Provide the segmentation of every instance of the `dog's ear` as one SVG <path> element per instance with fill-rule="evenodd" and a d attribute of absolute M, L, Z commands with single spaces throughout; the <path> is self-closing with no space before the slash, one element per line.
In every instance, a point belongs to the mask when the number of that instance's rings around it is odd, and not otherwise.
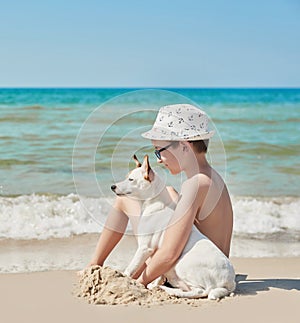
<path fill-rule="evenodd" d="M 141 166 L 143 170 L 144 174 L 144 178 L 150 182 L 153 180 L 153 172 L 151 168 L 149 163 L 149 159 L 148 155 L 145 155 L 142 166 Z"/>
<path fill-rule="evenodd" d="M 133 158 L 135 162 L 136 166 L 136 168 L 141 167 L 141 164 L 138 159 L 136 155 L 133 155 Z"/>

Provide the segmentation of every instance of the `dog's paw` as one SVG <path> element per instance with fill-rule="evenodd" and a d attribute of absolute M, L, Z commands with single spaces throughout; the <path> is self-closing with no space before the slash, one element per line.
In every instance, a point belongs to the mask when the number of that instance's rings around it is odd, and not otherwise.
<path fill-rule="evenodd" d="M 147 288 L 151 290 L 151 289 L 155 289 L 154 288 L 164 284 L 166 282 L 166 278 L 163 276 L 161 276 L 159 277 L 147 285 Z"/>
<path fill-rule="evenodd" d="M 131 273 L 132 274 L 129 270 L 125 269 L 125 271 L 123 273 L 124 277 L 125 276 L 131 277 Z"/>

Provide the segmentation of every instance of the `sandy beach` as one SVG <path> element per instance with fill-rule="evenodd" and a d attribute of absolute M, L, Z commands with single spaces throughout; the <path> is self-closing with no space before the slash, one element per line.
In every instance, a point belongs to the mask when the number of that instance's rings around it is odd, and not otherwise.
<path fill-rule="evenodd" d="M 297 314 L 300 298 L 300 258 L 235 258 L 231 260 L 235 267 L 238 283 L 235 296 L 224 299 L 219 302 L 209 301 L 205 299 L 199 301 L 197 306 L 173 304 L 152 306 L 124 305 L 113 306 L 101 305 L 90 305 L 84 299 L 76 298 L 72 293 L 74 285 L 77 279 L 74 271 L 52 271 L 18 274 L 0 274 L 1 293 L 0 298 L 2 322 L 83 322 L 93 322 L 97 320 L 106 320 L 110 322 L 164 322 L 168 319 L 172 322 L 192 321 L 204 319 L 208 319 L 212 322 L 220 321 L 225 322 L 298 322 Z"/>

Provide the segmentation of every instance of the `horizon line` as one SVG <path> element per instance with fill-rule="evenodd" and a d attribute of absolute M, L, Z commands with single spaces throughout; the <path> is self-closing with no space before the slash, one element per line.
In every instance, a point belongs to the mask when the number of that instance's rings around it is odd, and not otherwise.
<path fill-rule="evenodd" d="M 195 86 L 152 86 L 147 87 L 141 86 L 123 86 L 125 87 L 117 86 L 3 86 L 5 87 L 0 86 L 0 89 L 300 89 L 300 86 L 259 86 L 261 87 L 253 86 L 244 86 L 246 87 L 240 86 L 218 86 L 214 87 L 208 86 L 201 87 Z"/>

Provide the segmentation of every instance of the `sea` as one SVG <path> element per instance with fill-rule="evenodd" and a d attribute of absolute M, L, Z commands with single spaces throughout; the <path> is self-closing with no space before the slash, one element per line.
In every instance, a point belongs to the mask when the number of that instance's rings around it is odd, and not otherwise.
<path fill-rule="evenodd" d="M 0 272 L 6 273 L 64 269 L 81 269 L 87 264 L 94 251 L 96 243 L 114 199 L 110 186 L 123 179 L 134 166 L 131 155 L 135 154 L 141 159 L 148 153 L 152 167 L 164 178 L 167 185 L 173 185 L 178 191 L 185 179 L 183 174 L 172 175 L 156 161 L 151 142 L 141 137 L 141 133 L 151 128 L 159 108 L 164 105 L 180 103 L 192 103 L 209 114 L 210 128 L 216 132 L 210 142 L 207 158 L 225 180 L 231 196 L 234 210 L 234 225 L 231 257 L 300 257 L 300 89 L 294 89 L 183 88 L 161 89 L 107 88 L 1 88 L 0 93 Z M 124 267 L 134 252 L 136 245 L 130 225 L 120 244 L 110 257 L 107 263 L 118 268 Z"/>

